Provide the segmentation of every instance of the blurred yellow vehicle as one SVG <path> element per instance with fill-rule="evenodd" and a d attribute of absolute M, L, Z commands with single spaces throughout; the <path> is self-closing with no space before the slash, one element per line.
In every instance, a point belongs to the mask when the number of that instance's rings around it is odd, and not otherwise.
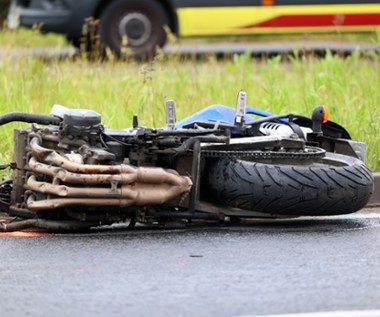
<path fill-rule="evenodd" d="M 362 1 L 340 0 L 157 0 L 13 0 L 11 6 L 8 17 L 8 23 L 12 27 L 19 25 L 30 27 L 36 24 L 41 25 L 43 31 L 63 33 L 75 43 L 79 43 L 84 22 L 87 17 L 93 17 L 101 21 L 99 33 L 102 43 L 119 54 L 123 36 L 127 39 L 133 55 L 138 56 L 144 56 L 151 55 L 156 47 L 165 45 L 168 31 L 163 26 L 168 26 L 169 30 L 180 37 L 197 36 L 259 34 L 317 32 L 336 31 L 367 31 L 377 29 L 380 25 L 380 0 L 366 0 Z"/>

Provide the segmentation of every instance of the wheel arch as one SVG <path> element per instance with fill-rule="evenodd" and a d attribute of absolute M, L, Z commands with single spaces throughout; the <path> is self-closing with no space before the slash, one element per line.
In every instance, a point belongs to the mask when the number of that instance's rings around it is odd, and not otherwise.
<path fill-rule="evenodd" d="M 173 5 L 171 0 L 154 0 L 158 3 L 162 5 L 162 6 L 165 10 L 168 16 L 170 23 L 169 27 L 172 32 L 176 35 L 180 34 L 179 33 L 179 28 L 178 17 L 175 9 Z M 115 1 L 115 0 L 110 1 L 108 0 L 99 0 L 96 8 L 93 15 L 96 19 L 100 17 L 104 9 L 109 5 Z"/>

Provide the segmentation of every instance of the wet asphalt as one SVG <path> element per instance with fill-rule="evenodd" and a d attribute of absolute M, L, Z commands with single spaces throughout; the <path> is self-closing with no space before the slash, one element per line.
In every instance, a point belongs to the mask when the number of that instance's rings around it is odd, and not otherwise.
<path fill-rule="evenodd" d="M 164 229 L 140 227 L 133 230 L 108 228 L 79 234 L 49 234 L 27 233 L 0 234 L 0 316 L 233 316 L 347 310 L 380 309 L 380 210 L 373 209 L 358 214 L 329 218 L 307 218 L 292 220 L 262 221 L 231 226 L 205 225 L 195 225 L 189 228 L 172 227 Z"/>

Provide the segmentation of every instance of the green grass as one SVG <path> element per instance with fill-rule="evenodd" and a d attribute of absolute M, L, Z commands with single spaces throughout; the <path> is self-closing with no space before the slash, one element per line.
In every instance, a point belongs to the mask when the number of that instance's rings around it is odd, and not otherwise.
<path fill-rule="evenodd" d="M 14 30 L 0 29 L 0 48 L 4 49 L 9 48 L 15 48 L 38 47 L 62 47 L 68 45 L 66 40 L 64 36 L 53 34 L 51 33 L 42 35 L 40 31 L 36 28 L 31 30 L 22 28 Z"/>
<path fill-rule="evenodd" d="M 158 127 L 164 124 L 164 103 L 166 98 L 175 99 L 177 106 L 177 116 L 179 120 L 208 105 L 218 103 L 234 106 L 238 90 L 243 89 L 247 91 L 250 105 L 275 113 L 299 113 L 309 116 L 316 105 L 327 104 L 330 109 L 330 118 L 346 127 L 354 139 L 366 141 L 368 148 L 367 158 L 369 166 L 375 171 L 380 171 L 380 110 L 380 57 L 374 53 L 363 58 L 357 53 L 345 59 L 329 54 L 323 59 L 308 57 L 293 58 L 285 61 L 278 57 L 267 60 L 253 60 L 247 55 L 235 56 L 230 59 L 220 61 L 211 56 L 206 56 L 200 62 L 175 56 L 167 58 L 160 55 L 152 62 L 144 63 L 111 61 L 106 63 L 89 62 L 82 58 L 61 61 L 55 60 L 46 61 L 30 58 L 14 60 L 9 56 L 0 61 L 0 113 L 12 111 L 28 111 L 38 113 L 48 113 L 52 105 L 58 103 L 69 107 L 94 109 L 102 114 L 102 120 L 108 127 L 126 128 L 131 126 L 133 113 L 139 115 L 141 125 Z M 20 125 L 13 125 L 0 127 L 2 142 L 0 146 L 0 164 L 10 160 L 12 153 L 12 133 L 9 128 Z"/>

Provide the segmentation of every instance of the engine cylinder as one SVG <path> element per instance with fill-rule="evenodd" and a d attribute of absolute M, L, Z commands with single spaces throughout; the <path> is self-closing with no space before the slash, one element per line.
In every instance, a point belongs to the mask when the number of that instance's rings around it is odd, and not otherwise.
<path fill-rule="evenodd" d="M 68 136 L 76 138 L 84 138 L 88 140 L 90 139 L 90 135 L 95 135 L 100 133 L 101 121 L 101 116 L 97 112 L 90 110 L 71 110 L 64 114 L 63 121 L 62 136 Z"/>

